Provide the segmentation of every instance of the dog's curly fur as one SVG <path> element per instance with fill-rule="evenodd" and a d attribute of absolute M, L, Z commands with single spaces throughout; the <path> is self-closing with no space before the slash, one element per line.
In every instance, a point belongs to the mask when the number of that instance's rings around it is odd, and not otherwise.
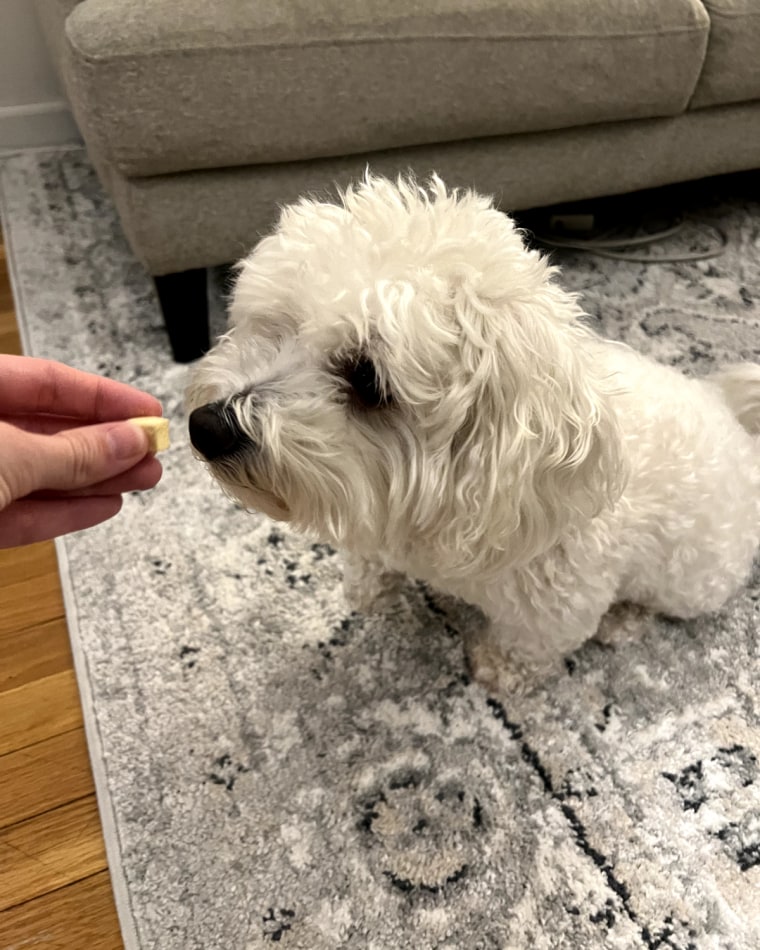
<path fill-rule="evenodd" d="M 449 192 L 437 178 L 425 187 L 369 177 L 334 204 L 305 200 L 284 210 L 278 228 L 241 263 L 232 300 L 230 330 L 196 368 L 188 396 L 190 409 L 210 404 L 239 435 L 235 449 L 209 463 L 215 477 L 239 501 L 332 543 L 345 551 L 347 587 L 365 608 L 397 571 L 480 606 L 490 619 L 490 644 L 537 664 L 568 652 L 593 635 L 610 605 L 627 600 L 683 619 L 717 608 L 743 583 L 760 536 L 760 365 L 745 364 L 704 380 L 692 379 L 595 335 L 586 325 L 578 301 L 557 284 L 557 273 L 537 251 L 527 249 L 511 219 L 477 194 Z"/>

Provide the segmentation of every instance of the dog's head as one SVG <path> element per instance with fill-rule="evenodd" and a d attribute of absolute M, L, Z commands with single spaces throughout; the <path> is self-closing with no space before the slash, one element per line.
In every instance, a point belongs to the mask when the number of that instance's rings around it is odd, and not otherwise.
<path fill-rule="evenodd" d="M 426 188 L 370 178 L 344 194 L 340 206 L 306 200 L 284 210 L 278 227 L 240 265 L 231 305 L 229 332 L 198 365 L 189 392 L 191 441 L 224 488 L 245 506 L 258 509 L 347 548 L 422 557 L 442 571 L 468 573 L 497 559 L 520 564 L 551 545 L 574 517 L 594 515 L 620 490 L 619 434 L 594 360 L 595 338 L 581 322 L 579 306 L 553 281 L 553 271 L 537 252 L 527 249 L 510 219 L 477 194 L 449 193 L 437 178 Z"/>

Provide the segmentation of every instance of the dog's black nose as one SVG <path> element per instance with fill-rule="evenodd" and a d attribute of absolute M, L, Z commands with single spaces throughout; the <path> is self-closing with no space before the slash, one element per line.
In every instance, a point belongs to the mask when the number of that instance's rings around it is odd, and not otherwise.
<path fill-rule="evenodd" d="M 233 417 L 219 404 L 211 403 L 193 410 L 189 418 L 189 434 L 192 445 L 208 460 L 217 459 L 230 454 L 239 446 L 242 440 L 242 434 L 236 425 Z"/>

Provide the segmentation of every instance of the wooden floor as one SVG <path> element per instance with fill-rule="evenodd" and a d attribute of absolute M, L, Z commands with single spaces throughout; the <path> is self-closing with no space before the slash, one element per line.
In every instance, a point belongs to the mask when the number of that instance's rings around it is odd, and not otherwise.
<path fill-rule="evenodd" d="M 0 552 L 0 949 L 119 950 L 123 948 L 110 884 L 71 655 L 53 542 Z M 0 352 L 21 353 L 4 252 L 0 242 Z"/>

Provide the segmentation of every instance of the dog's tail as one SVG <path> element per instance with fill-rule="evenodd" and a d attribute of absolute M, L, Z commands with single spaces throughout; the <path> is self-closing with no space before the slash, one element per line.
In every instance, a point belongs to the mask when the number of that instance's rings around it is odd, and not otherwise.
<path fill-rule="evenodd" d="M 760 364 L 748 362 L 729 366 L 710 376 L 710 380 L 719 386 L 728 405 L 742 426 L 751 434 L 760 434 Z"/>

